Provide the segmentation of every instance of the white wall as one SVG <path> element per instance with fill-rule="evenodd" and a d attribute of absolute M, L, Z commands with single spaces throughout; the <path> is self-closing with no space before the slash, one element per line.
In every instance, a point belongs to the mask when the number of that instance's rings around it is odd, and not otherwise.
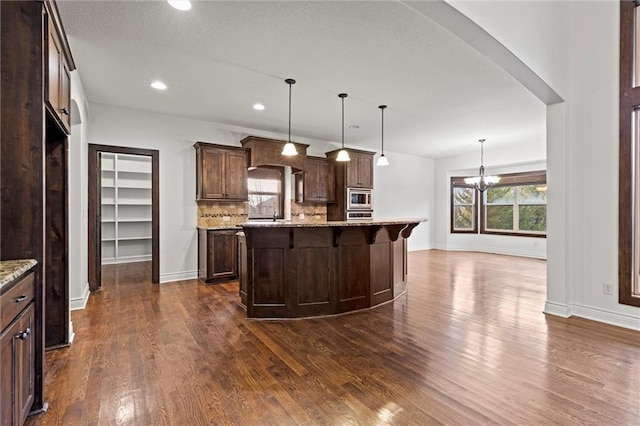
<path fill-rule="evenodd" d="M 543 238 L 491 235 L 479 234 L 451 234 L 450 229 L 450 178 L 456 176 L 464 176 L 477 175 L 479 164 L 479 145 L 477 142 L 470 147 L 469 153 L 464 155 L 440 158 L 435 161 L 435 192 L 434 196 L 436 209 L 434 216 L 434 244 L 436 248 L 445 250 L 478 251 L 546 259 L 547 241 Z M 531 140 L 523 144 L 506 148 L 492 149 L 489 140 L 485 145 L 485 166 L 487 174 L 509 173 L 540 170 L 546 170 L 546 164 L 545 139 Z"/>
<path fill-rule="evenodd" d="M 549 256 L 546 312 L 564 316 L 576 315 L 640 330 L 640 308 L 618 304 L 617 283 L 618 91 L 619 29 L 619 1 L 571 2 L 467 2 L 449 0 L 451 4 L 490 33 L 520 58 L 565 99 L 564 104 L 548 106 L 548 170 L 549 198 L 548 202 L 549 232 L 558 231 L 547 240 Z M 602 291 L 603 282 L 615 283 L 614 295 L 604 295 Z"/>
<path fill-rule="evenodd" d="M 91 104 L 91 117 L 89 131 L 89 142 L 95 144 L 125 146 L 160 150 L 160 282 L 166 282 L 197 277 L 197 206 L 195 200 L 195 152 L 192 146 L 196 141 L 200 141 L 239 146 L 239 141 L 248 134 L 282 139 L 283 135 L 154 113 L 97 104 Z M 387 153 L 392 165 L 385 170 L 376 167 L 374 174 L 376 217 L 429 217 L 431 213 L 432 160 L 391 153 Z M 410 250 L 431 248 L 430 222 L 417 227 L 409 240 Z M 324 152 L 336 148 L 331 144 L 299 138 L 294 140 L 311 145 L 308 151 L 310 155 L 324 156 Z"/>
<path fill-rule="evenodd" d="M 79 119 L 80 123 L 72 126 L 68 153 L 69 215 L 69 298 L 71 310 L 84 308 L 89 296 L 88 275 L 88 246 L 87 199 L 88 141 L 87 137 L 88 125 L 88 112 L 86 108 L 86 98 L 80 75 L 74 70 L 71 74 L 71 98 L 77 108 L 72 107 L 72 119 Z"/>
<path fill-rule="evenodd" d="M 422 218 L 428 220 L 415 227 L 408 241 L 408 251 L 423 250 L 432 248 L 433 218 L 434 163 L 433 159 L 396 153 L 386 151 L 385 155 L 389 161 L 389 166 L 383 167 L 374 167 L 374 211 L 376 219 L 407 218 Z M 375 159 L 377 162 L 378 154 Z"/>

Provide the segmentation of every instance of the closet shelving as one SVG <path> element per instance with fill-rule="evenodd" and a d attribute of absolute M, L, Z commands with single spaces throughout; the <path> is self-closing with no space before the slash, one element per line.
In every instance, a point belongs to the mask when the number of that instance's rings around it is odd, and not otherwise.
<path fill-rule="evenodd" d="M 152 184 L 151 157 L 139 155 L 101 153 L 101 183 L 102 235 L 101 239 L 102 249 L 102 264 L 107 264 L 146 261 L 151 260 L 152 198 Z"/>

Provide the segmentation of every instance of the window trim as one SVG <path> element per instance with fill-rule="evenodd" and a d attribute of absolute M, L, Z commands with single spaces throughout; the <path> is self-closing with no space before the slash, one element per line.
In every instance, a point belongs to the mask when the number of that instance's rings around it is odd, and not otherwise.
<path fill-rule="evenodd" d="M 473 189 L 474 187 L 465 183 L 464 181 L 465 177 L 451 177 L 450 184 L 450 233 L 455 234 L 478 234 L 478 191 L 474 190 L 474 197 L 472 206 L 473 210 L 473 224 L 472 229 L 455 229 L 454 225 L 455 221 L 454 212 L 455 205 L 454 200 L 454 192 L 455 188 L 468 188 Z"/>
<path fill-rule="evenodd" d="M 275 170 L 280 173 L 280 206 L 279 211 L 277 211 L 276 219 L 284 219 L 285 187 L 285 172 L 284 167 L 272 166 L 261 166 L 254 169 L 248 171 L 247 181 L 251 178 L 256 178 L 252 175 L 258 174 L 263 170 L 267 169 L 271 171 Z M 273 219 L 273 216 L 251 216 L 250 213 L 251 209 L 249 205 L 247 205 L 247 214 L 249 220 L 268 220 Z M 248 197 L 252 194 L 273 194 L 271 193 L 253 192 L 249 190 L 249 185 L 247 185 L 248 191 Z"/>
<path fill-rule="evenodd" d="M 634 87 L 635 57 L 634 53 L 635 21 L 635 5 L 633 1 L 620 0 L 620 59 L 619 68 L 620 72 L 619 97 L 619 161 L 618 228 L 618 302 L 622 304 L 640 307 L 640 294 L 634 293 L 634 277 L 638 277 L 634 260 L 639 254 L 634 252 L 634 236 L 638 238 L 638 223 L 634 223 L 634 217 L 636 213 L 634 204 L 638 191 L 634 184 L 636 168 L 638 167 L 634 160 L 635 149 L 634 132 L 634 111 L 640 107 L 640 87 Z"/>

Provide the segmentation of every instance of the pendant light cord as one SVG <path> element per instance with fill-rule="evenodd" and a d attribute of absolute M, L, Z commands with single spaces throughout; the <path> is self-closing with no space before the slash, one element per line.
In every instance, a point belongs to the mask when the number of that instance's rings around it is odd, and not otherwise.
<path fill-rule="evenodd" d="M 344 97 L 342 97 L 342 149 L 344 149 Z"/>
<path fill-rule="evenodd" d="M 292 87 L 292 83 L 289 83 L 289 123 L 288 138 L 288 142 L 291 143 L 291 97 Z"/>

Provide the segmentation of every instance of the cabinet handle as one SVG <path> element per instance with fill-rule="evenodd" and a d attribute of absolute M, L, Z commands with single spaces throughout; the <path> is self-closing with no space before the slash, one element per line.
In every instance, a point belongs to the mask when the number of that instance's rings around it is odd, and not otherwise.
<path fill-rule="evenodd" d="M 21 295 L 19 296 L 14 299 L 16 303 L 19 303 L 27 299 L 27 296 L 25 295 Z"/>
<path fill-rule="evenodd" d="M 61 111 L 63 114 L 68 115 L 69 115 L 69 110 L 66 108 L 62 108 Z"/>
<path fill-rule="evenodd" d="M 25 340 L 31 333 L 31 332 L 30 328 L 27 328 L 26 330 L 18 334 L 14 337 L 21 340 Z"/>

